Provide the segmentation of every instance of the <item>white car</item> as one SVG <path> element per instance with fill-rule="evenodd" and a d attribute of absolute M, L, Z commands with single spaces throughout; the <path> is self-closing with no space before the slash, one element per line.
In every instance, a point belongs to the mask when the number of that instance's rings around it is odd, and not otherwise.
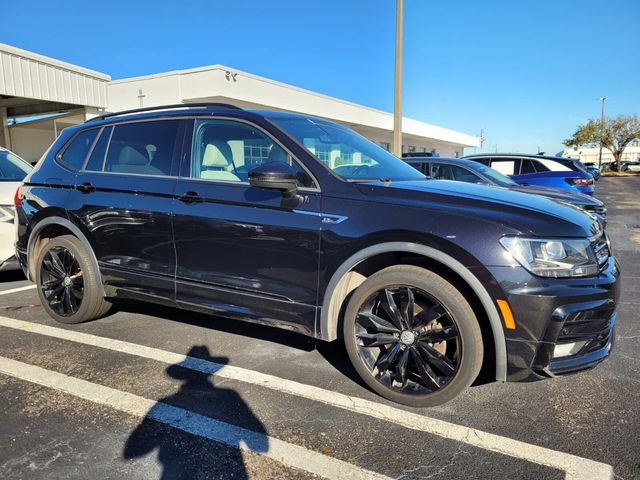
<path fill-rule="evenodd" d="M 19 269 L 19 265 L 15 257 L 15 250 L 16 230 L 14 224 L 14 197 L 17 189 L 24 178 L 32 169 L 31 165 L 18 156 L 8 150 L 0 147 L 0 271 Z"/>

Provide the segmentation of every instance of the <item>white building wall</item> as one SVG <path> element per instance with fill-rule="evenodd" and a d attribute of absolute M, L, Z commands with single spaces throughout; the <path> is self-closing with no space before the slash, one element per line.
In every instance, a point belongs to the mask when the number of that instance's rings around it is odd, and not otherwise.
<path fill-rule="evenodd" d="M 109 110 L 114 111 L 137 108 L 141 105 L 148 106 L 205 101 L 210 102 L 227 102 L 245 108 L 258 108 L 296 112 L 330 119 L 347 125 L 375 141 L 383 142 L 387 136 L 391 137 L 393 118 L 392 114 L 250 74 L 219 65 L 112 81 L 108 86 Z M 479 147 L 478 137 L 404 117 L 403 122 L 403 132 L 406 136 L 405 145 L 425 148 L 429 151 L 436 149 L 443 155 L 455 156 L 455 152 L 462 153 L 463 147 Z"/>
<path fill-rule="evenodd" d="M 592 163 L 597 165 L 599 157 L 599 148 L 579 147 L 566 147 L 563 151 L 562 156 L 567 157 L 578 158 L 583 163 Z M 622 161 L 640 161 L 640 140 L 636 140 L 626 147 L 622 157 Z M 602 150 L 602 163 L 614 161 L 613 154 L 608 149 L 604 148 Z"/>

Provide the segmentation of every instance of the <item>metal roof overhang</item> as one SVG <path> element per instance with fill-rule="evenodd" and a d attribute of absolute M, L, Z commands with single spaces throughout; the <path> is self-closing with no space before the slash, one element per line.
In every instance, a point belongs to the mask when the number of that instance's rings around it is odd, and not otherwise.
<path fill-rule="evenodd" d="M 66 111 L 80 107 L 107 108 L 107 84 L 112 78 L 108 75 L 4 44 L 0 43 L 0 108 L 6 108 L 8 117 L 27 116 Z"/>

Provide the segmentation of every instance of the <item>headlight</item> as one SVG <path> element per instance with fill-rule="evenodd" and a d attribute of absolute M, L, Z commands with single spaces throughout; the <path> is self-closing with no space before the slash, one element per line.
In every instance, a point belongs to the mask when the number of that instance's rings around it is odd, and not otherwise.
<path fill-rule="evenodd" d="M 15 215 L 15 210 L 14 206 L 10 205 L 0 205 L 0 223 L 12 223 Z"/>
<path fill-rule="evenodd" d="M 541 239 L 517 237 L 502 237 L 500 242 L 510 255 L 528 271 L 538 276 L 559 278 L 564 277 L 584 277 L 596 275 L 598 271 L 598 264 L 588 239 Z"/>

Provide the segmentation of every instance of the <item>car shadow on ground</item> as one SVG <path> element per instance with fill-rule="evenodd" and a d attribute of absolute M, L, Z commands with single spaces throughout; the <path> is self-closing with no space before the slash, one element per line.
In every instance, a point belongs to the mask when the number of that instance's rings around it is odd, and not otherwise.
<path fill-rule="evenodd" d="M 5 283 L 15 282 L 22 281 L 26 280 L 26 278 L 21 270 L 12 270 L 8 271 L 0 272 L 0 284 Z"/>
<path fill-rule="evenodd" d="M 123 459 L 129 461 L 157 453 L 157 460 L 162 469 L 160 480 L 228 477 L 241 480 L 249 477 L 240 448 L 241 444 L 255 453 L 268 452 L 268 439 L 265 427 L 242 398 L 235 390 L 215 385 L 210 374 L 195 371 L 186 367 L 184 363 L 170 365 L 166 370 L 167 377 L 181 382 L 176 392 L 159 400 L 147 413 L 143 420 L 129 435 L 122 452 Z M 186 355 L 223 365 L 228 364 L 228 357 L 213 357 L 206 346 L 193 346 Z M 211 420 L 224 422 L 231 425 L 212 424 Z M 181 425 L 178 430 L 169 425 Z M 213 439 L 222 439 L 225 445 Z"/>
<path fill-rule="evenodd" d="M 334 368 L 352 381 L 369 390 L 368 386 L 363 382 L 351 364 L 342 341 L 325 342 L 283 329 L 239 320 L 232 320 L 202 313 L 137 301 L 118 301 L 115 305 L 115 311 L 148 315 L 209 329 L 276 343 L 307 352 L 311 352 L 315 350 Z"/>

